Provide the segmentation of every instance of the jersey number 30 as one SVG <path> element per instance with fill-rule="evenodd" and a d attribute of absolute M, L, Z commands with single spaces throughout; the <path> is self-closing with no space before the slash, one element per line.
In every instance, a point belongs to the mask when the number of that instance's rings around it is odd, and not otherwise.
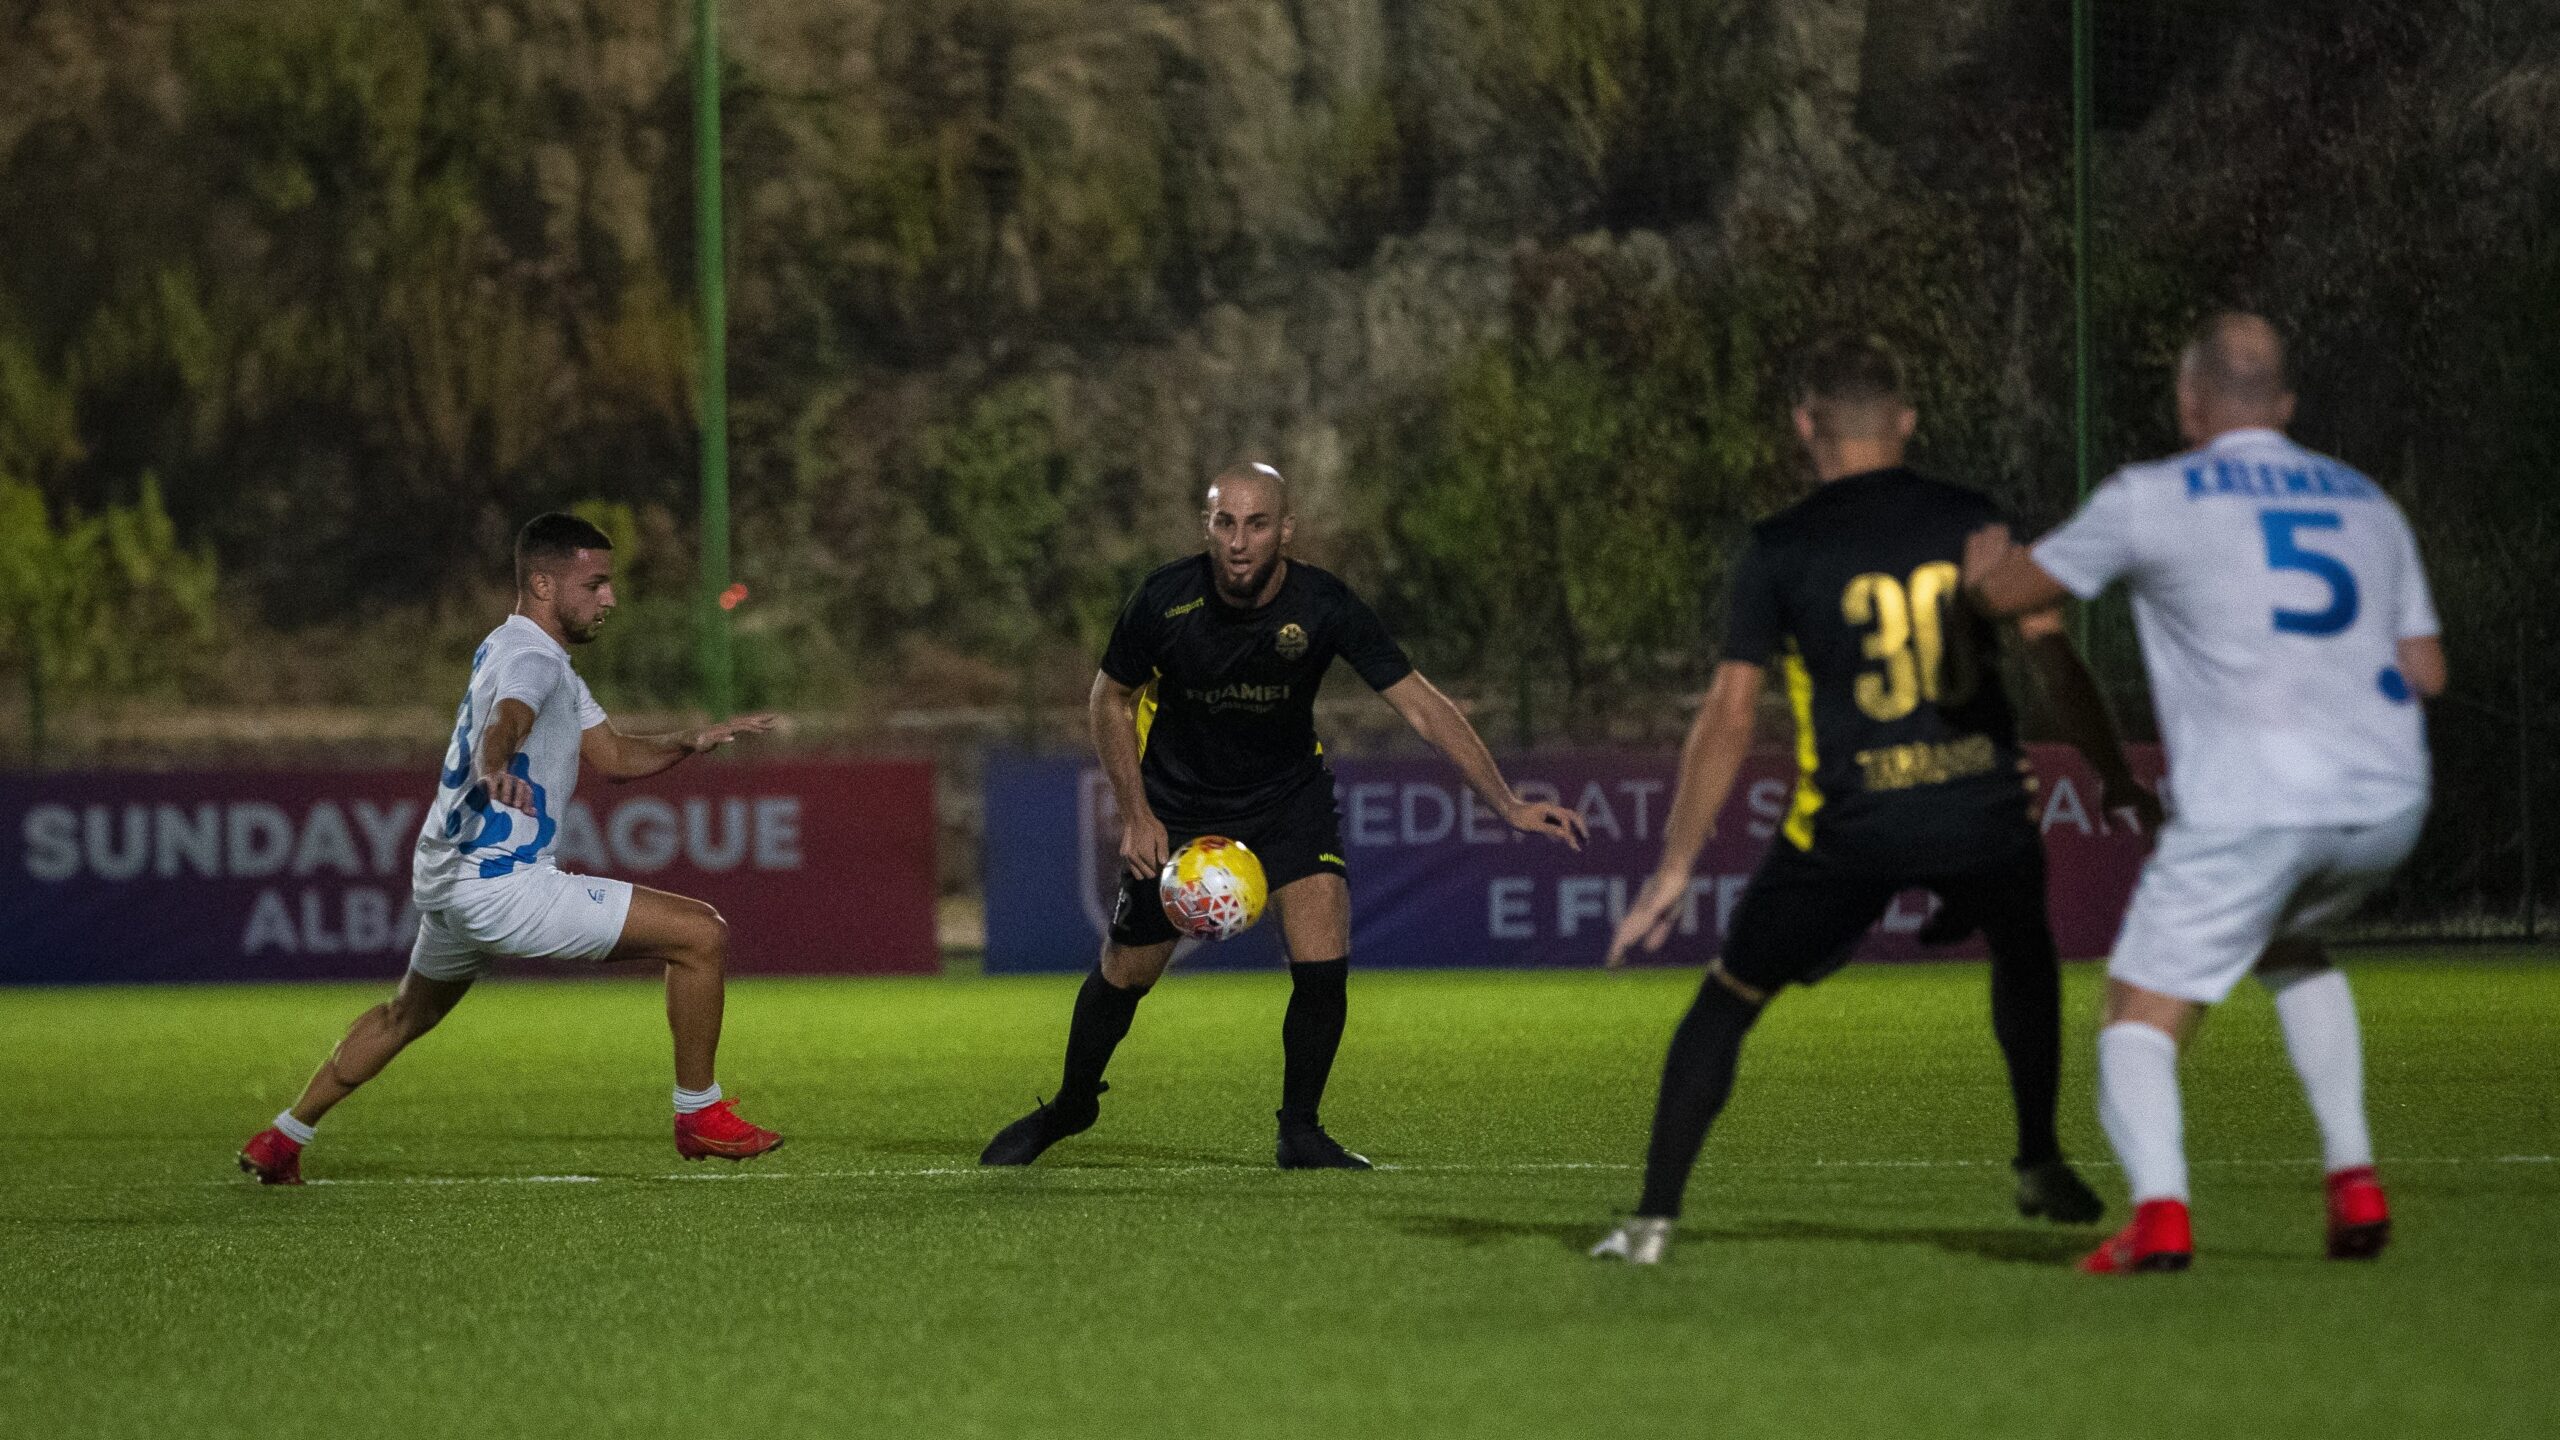
<path fill-rule="evenodd" d="M 1893 721 L 1910 714 L 1923 699 L 1940 704 L 1960 704 L 1971 697 L 1977 681 L 1977 667 L 1961 626 L 1951 638 L 1945 619 L 1960 587 L 1960 567 L 1944 561 L 1922 565 L 1904 581 L 1883 573 L 1860 574 L 1850 581 L 1841 597 L 1842 616 L 1853 627 L 1873 627 L 1864 638 L 1864 654 L 1882 667 L 1858 674 L 1853 695 L 1862 712 L 1878 721 Z"/>

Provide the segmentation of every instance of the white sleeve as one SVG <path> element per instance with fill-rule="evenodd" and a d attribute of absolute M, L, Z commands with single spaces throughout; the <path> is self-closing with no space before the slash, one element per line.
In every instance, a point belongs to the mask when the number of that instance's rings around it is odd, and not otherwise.
<path fill-rule="evenodd" d="M 538 713 L 553 693 L 568 666 L 566 658 L 529 646 L 500 658 L 493 669 L 491 704 L 510 699 L 519 701 Z"/>
<path fill-rule="evenodd" d="M 2032 557 L 2051 577 L 2080 599 L 2090 600 L 2137 566 L 2136 502 L 2130 483 L 2119 473 L 2090 495 L 2078 514 L 2032 546 Z"/>
<path fill-rule="evenodd" d="M 572 670 L 571 674 L 576 690 L 580 732 L 586 731 L 607 722 L 607 713 L 595 698 L 585 681 Z"/>
<path fill-rule="evenodd" d="M 2440 625 L 2424 568 L 2419 556 L 2414 535 L 2404 516 L 2396 516 L 2403 552 L 2400 572 L 2396 639 L 2431 638 L 2440 634 Z"/>

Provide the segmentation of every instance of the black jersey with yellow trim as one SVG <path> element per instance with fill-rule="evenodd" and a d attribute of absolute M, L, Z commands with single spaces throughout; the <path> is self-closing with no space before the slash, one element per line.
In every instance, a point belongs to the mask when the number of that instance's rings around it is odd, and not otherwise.
<path fill-rule="evenodd" d="M 1799 849 L 1811 849 L 1822 831 L 1875 818 L 1893 825 L 1926 813 L 1933 834 L 1967 813 L 2023 818 L 2026 787 L 2015 715 L 1996 669 L 1997 630 L 1962 602 L 1960 579 L 1965 537 L 2002 517 L 1992 501 L 1979 492 L 1897 467 L 1832 480 L 1798 503 L 1756 524 L 1735 570 L 1724 659 L 1778 668 L 1797 729 L 1799 779 L 1781 831 Z"/>
<path fill-rule="evenodd" d="M 1260 813 L 1325 771 L 1312 714 L 1318 687 L 1337 656 L 1349 663 L 1367 684 L 1380 691 L 1411 675 L 1414 667 L 1367 604 L 1342 579 L 1316 566 L 1288 560 L 1278 592 L 1264 606 L 1239 608 L 1221 598 L 1206 554 L 1195 554 L 1160 567 L 1141 583 L 1123 610 L 1100 662 L 1105 675 L 1140 692 L 1138 721 L 1142 775 L 1151 807 L 1170 824 L 1202 825 Z"/>

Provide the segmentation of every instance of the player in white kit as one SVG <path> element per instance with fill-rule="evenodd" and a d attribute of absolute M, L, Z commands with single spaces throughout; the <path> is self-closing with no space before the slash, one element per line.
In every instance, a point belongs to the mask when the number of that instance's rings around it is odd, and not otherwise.
<path fill-rule="evenodd" d="M 674 1140 L 683 1157 L 743 1159 L 779 1147 L 783 1137 L 738 1118 L 713 1076 L 725 993 L 726 924 L 709 904 L 617 880 L 566 873 L 552 863 L 560 818 L 569 807 L 581 760 L 612 781 L 639 779 L 774 724 L 774 716 L 757 715 L 664 736 L 630 736 L 615 729 L 572 666 L 568 646 L 593 640 L 615 603 L 610 539 L 587 521 L 556 512 L 529 521 L 516 539 L 516 611 L 482 642 L 413 860 L 413 900 L 420 922 L 411 962 L 394 997 L 359 1016 L 295 1104 L 244 1146 L 238 1163 L 262 1184 L 301 1184 L 299 1158 L 321 1117 L 449 1013 L 497 955 L 663 964 L 675 1053 Z"/>
<path fill-rule="evenodd" d="M 2348 985 L 2314 937 L 2377 889 L 2412 850 L 2429 803 L 2430 775 L 2420 700 L 2440 694 L 2447 680 L 2436 616 L 2410 528 L 2397 506 L 2367 477 L 2284 436 L 2294 408 L 2278 334 L 2260 317 L 2225 313 L 2207 322 L 2179 361 L 2177 396 L 2182 435 L 2198 449 L 2114 474 L 2072 520 L 2025 551 L 1997 528 L 1976 535 L 1965 562 L 1968 593 L 1992 616 L 2014 616 L 2124 581 L 2129 591 L 2167 755 L 2171 818 L 2144 870 L 2115 946 L 2099 1054 L 2099 1118 L 2128 1175 L 2135 1220 L 2081 1263 L 2091 1273 L 2184 1270 L 2193 1255 L 2176 1059 L 2199 1017 L 2253 970 L 2268 990 L 2323 1139 L 2330 1256 L 2370 1258 L 2388 1241 L 2389 1211 L 2374 1172 L 2357 1021 Z"/>

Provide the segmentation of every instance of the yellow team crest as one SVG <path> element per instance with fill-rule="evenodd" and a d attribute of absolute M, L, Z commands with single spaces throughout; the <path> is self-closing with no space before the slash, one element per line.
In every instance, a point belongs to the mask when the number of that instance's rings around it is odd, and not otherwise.
<path fill-rule="evenodd" d="M 1294 660 L 1306 655 L 1309 648 L 1309 639 L 1304 627 L 1292 621 L 1280 628 L 1275 637 L 1275 648 L 1284 659 Z"/>

